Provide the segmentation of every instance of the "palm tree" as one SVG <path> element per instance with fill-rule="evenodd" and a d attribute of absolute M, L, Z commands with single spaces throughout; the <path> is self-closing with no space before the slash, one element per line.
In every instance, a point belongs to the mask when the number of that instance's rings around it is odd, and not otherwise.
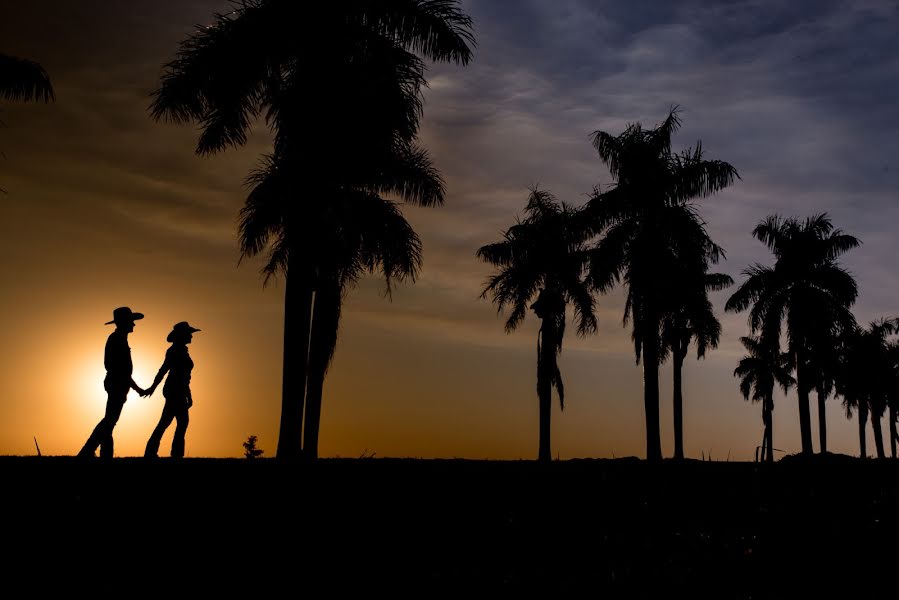
<path fill-rule="evenodd" d="M 261 209 L 255 226 L 269 236 L 249 235 L 243 255 L 252 256 L 274 240 L 266 272 L 285 277 L 285 336 L 281 425 L 277 455 L 289 459 L 300 455 L 315 286 L 328 278 L 316 278 L 319 266 L 309 262 L 303 252 L 302 231 L 313 226 L 298 224 L 311 213 L 308 204 L 329 202 L 347 190 L 394 194 L 406 201 L 426 206 L 442 204 L 443 186 L 425 151 L 415 144 L 421 115 L 425 65 L 420 56 L 435 61 L 467 64 L 472 55 L 471 19 L 458 8 L 458 0 L 356 0 L 311 5 L 280 0 L 246 0 L 185 40 L 164 74 L 151 106 L 153 118 L 181 123 L 196 122 L 202 126 L 196 153 L 206 154 L 245 144 L 254 119 L 262 115 L 274 136 L 273 161 L 279 165 L 278 196 L 290 206 Z"/>
<path fill-rule="evenodd" d="M 584 280 L 588 257 L 586 244 L 592 234 L 579 221 L 577 211 L 565 203 L 560 203 L 548 192 L 533 188 L 525 209 L 526 217 L 505 232 L 503 241 L 483 246 L 476 253 L 480 259 L 498 268 L 498 272 L 489 278 L 481 297 L 490 294 L 499 311 L 508 306 L 512 309 L 505 324 L 506 333 L 511 332 L 521 324 L 529 306 L 541 322 L 537 346 L 537 390 L 539 405 L 539 437 L 538 460 L 544 462 L 551 461 L 550 424 L 553 386 L 558 392 L 560 405 L 564 410 L 564 387 L 557 360 L 562 348 L 566 307 L 572 304 L 579 334 L 584 335 L 596 331 L 593 296 Z"/>
<path fill-rule="evenodd" d="M 843 336 L 841 369 L 837 381 L 837 390 L 843 397 L 843 404 L 849 418 L 853 409 L 858 410 L 860 454 L 861 458 L 866 458 L 866 423 L 870 414 L 878 458 L 885 458 L 881 421 L 885 411 L 893 405 L 897 382 L 895 357 L 897 352 L 895 343 L 888 340 L 889 336 L 899 332 L 899 319 L 880 319 L 870 323 L 866 330 L 856 326 Z M 890 431 L 892 438 L 895 427 L 891 424 Z"/>
<path fill-rule="evenodd" d="M 889 413 L 890 447 L 890 454 L 893 459 L 897 459 L 897 442 L 899 442 L 899 431 L 897 431 L 897 420 L 899 420 L 899 385 L 899 342 L 893 341 L 887 344 L 886 353 L 886 366 L 888 370 L 884 377 L 888 387 L 887 398 Z M 899 333 L 899 321 L 891 319 L 892 333 Z"/>
<path fill-rule="evenodd" d="M 811 389 L 815 390 L 817 395 L 819 434 L 819 451 L 823 454 L 827 453 L 827 432 L 825 402 L 834 392 L 836 379 L 839 369 L 839 349 L 841 316 L 832 314 L 829 310 L 829 306 L 810 307 L 817 312 L 815 319 L 822 325 L 810 332 L 808 351 L 807 371 Z"/>
<path fill-rule="evenodd" d="M 808 393 L 817 384 L 813 363 L 816 348 L 825 340 L 835 340 L 841 332 L 854 328 L 854 319 L 849 309 L 857 297 L 857 285 L 853 278 L 837 261 L 839 256 L 860 244 L 856 238 L 834 229 L 828 216 L 824 214 L 811 217 L 802 222 L 792 218 L 784 219 L 776 215 L 768 217 L 754 229 L 753 236 L 767 245 L 776 258 L 774 267 L 755 264 L 743 272 L 747 279 L 726 303 L 726 310 L 739 312 L 750 308 L 749 323 L 753 333 L 760 332 L 764 339 L 780 341 L 782 322 L 786 323 L 788 349 L 796 376 L 803 454 L 812 454 L 812 443 Z"/>
<path fill-rule="evenodd" d="M 55 99 L 54 91 L 49 76 L 41 65 L 33 61 L 0 53 L 0 98 L 11 101 L 38 101 L 49 102 Z"/>
<path fill-rule="evenodd" d="M 603 192 L 596 191 L 584 210 L 595 232 L 604 234 L 592 252 L 589 280 L 594 289 L 604 293 L 622 279 L 628 289 L 624 321 L 633 320 L 633 338 L 638 364 L 642 358 L 644 378 L 644 400 L 647 436 L 647 459 L 661 460 L 658 371 L 664 348 L 661 337 L 661 328 L 667 311 L 666 298 L 676 287 L 680 261 L 696 259 L 695 247 L 699 246 L 704 260 L 715 262 L 720 249 L 710 239 L 693 206 L 694 199 L 708 196 L 732 184 L 738 175 L 733 166 L 721 161 L 704 159 L 701 144 L 676 155 L 671 149 L 671 138 L 681 125 L 675 106 L 661 125 L 645 131 L 639 123 L 631 124 L 618 137 L 599 131 L 593 133 L 593 145 L 615 180 L 614 186 Z"/>
<path fill-rule="evenodd" d="M 734 372 L 734 377 L 740 377 L 740 391 L 745 399 L 762 403 L 763 420 L 764 428 L 762 448 L 762 461 L 773 462 L 773 411 L 774 407 L 773 396 L 775 386 L 779 385 L 785 393 L 796 383 L 791 375 L 790 356 L 786 353 L 781 353 L 775 344 L 764 341 L 759 337 L 741 337 L 740 340 L 748 354 L 742 358 Z"/>
<path fill-rule="evenodd" d="M 721 326 L 715 314 L 707 292 L 723 290 L 734 283 L 729 275 L 714 273 L 707 273 L 708 267 L 707 260 L 701 260 L 693 264 L 702 265 L 702 270 L 695 267 L 691 273 L 685 263 L 681 281 L 678 281 L 673 294 L 669 296 L 672 307 L 664 316 L 662 327 L 662 339 L 665 351 L 671 351 L 673 372 L 674 458 L 684 459 L 683 440 L 683 402 L 682 379 L 683 365 L 691 343 L 695 343 L 697 351 L 697 358 L 703 358 L 709 348 L 716 348 L 720 340 Z"/>
<path fill-rule="evenodd" d="M 262 166 L 251 175 L 248 181 L 252 188 L 241 214 L 240 243 L 243 256 L 252 257 L 264 252 L 268 256 L 263 271 L 266 279 L 286 269 L 290 251 L 304 258 L 293 263 L 305 270 L 300 279 L 308 282 L 314 291 L 308 305 L 300 306 L 302 330 L 292 332 L 307 343 L 299 345 L 308 353 L 299 357 L 303 364 L 309 364 L 306 385 L 304 455 L 314 459 L 318 454 L 318 439 L 324 379 L 336 348 L 342 303 L 348 288 L 366 272 L 381 271 L 386 281 L 388 296 L 394 282 L 414 278 L 420 266 L 421 242 L 396 205 L 369 188 L 347 186 L 333 193 L 327 203 L 290 203 L 293 174 L 274 157 L 267 157 Z M 419 180 L 412 180 L 413 169 L 408 168 L 407 179 L 423 194 L 435 201 L 443 198 L 443 184 L 433 171 L 419 170 Z M 293 423 L 303 422 L 302 415 L 290 415 L 296 417 Z"/>
<path fill-rule="evenodd" d="M 842 402 L 847 418 L 852 418 L 854 410 L 858 413 L 858 423 L 860 458 L 866 458 L 866 430 L 869 411 L 866 370 L 868 366 L 864 354 L 864 330 L 858 326 L 842 333 L 840 338 L 839 361 L 839 369 L 836 381 L 836 393 L 844 398 Z"/>
<path fill-rule="evenodd" d="M 318 458 L 318 444 L 324 379 L 336 348 L 343 299 L 348 289 L 365 273 L 380 271 L 386 282 L 386 294 L 390 294 L 393 281 L 414 280 L 421 263 L 421 243 L 411 226 L 402 215 L 397 204 L 365 190 L 348 190 L 327 205 L 328 215 L 317 223 L 334 223 L 323 229 L 329 237 L 321 247 L 328 249 L 328 254 L 317 261 L 319 275 L 317 280 L 310 341 L 310 349 L 303 450 L 305 457 L 312 459 Z"/>

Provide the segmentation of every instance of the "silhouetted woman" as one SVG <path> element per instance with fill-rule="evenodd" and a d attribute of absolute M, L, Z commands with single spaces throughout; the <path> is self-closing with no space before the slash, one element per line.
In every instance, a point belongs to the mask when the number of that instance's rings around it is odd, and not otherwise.
<path fill-rule="evenodd" d="M 192 327 L 186 322 L 176 323 L 166 340 L 172 344 L 167 350 L 164 362 L 158 372 L 152 385 L 145 393 L 145 397 L 152 395 L 163 378 L 168 374 L 163 390 L 165 403 L 161 417 L 146 446 L 145 457 L 157 457 L 162 436 L 173 420 L 177 420 L 171 451 L 172 458 L 182 458 L 184 454 L 185 435 L 189 420 L 188 410 L 193 404 L 190 388 L 191 372 L 194 365 L 186 346 L 192 342 L 193 333 L 201 330 Z"/>

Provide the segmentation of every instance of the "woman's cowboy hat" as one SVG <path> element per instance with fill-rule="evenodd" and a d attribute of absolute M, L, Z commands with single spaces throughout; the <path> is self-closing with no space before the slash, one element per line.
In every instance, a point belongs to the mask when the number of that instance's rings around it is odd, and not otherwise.
<path fill-rule="evenodd" d="M 144 314 L 132 311 L 129 307 L 120 307 L 113 310 L 113 320 L 105 323 L 107 325 L 117 323 L 133 323 L 133 322 L 144 318 Z"/>
<path fill-rule="evenodd" d="M 202 330 L 190 326 L 187 321 L 184 321 L 174 324 L 172 331 L 168 334 L 167 339 L 168 342 L 173 342 L 176 337 L 191 334 Z"/>

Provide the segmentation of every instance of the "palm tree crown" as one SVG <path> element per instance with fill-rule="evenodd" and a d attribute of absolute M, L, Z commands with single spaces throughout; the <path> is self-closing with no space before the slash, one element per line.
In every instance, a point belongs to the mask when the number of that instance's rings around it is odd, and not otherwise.
<path fill-rule="evenodd" d="M 0 53 L 0 98 L 11 101 L 38 101 L 49 102 L 55 100 L 55 94 L 49 76 L 42 66 L 36 62 Z"/>

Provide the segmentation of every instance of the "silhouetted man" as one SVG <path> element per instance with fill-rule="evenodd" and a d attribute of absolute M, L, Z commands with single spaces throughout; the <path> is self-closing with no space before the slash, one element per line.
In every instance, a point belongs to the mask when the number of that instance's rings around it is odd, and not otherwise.
<path fill-rule="evenodd" d="M 133 365 L 127 337 L 134 329 L 134 322 L 144 318 L 144 314 L 133 312 L 129 307 L 118 307 L 113 312 L 113 320 L 105 324 L 115 324 L 116 328 L 109 336 L 106 344 L 104 361 L 107 374 L 103 383 L 108 395 L 105 415 L 95 428 L 78 455 L 80 457 L 94 457 L 96 449 L 99 445 L 101 458 L 113 458 L 113 441 L 112 432 L 119 418 L 129 390 L 133 389 L 142 394 L 146 392 L 132 380 Z"/>

